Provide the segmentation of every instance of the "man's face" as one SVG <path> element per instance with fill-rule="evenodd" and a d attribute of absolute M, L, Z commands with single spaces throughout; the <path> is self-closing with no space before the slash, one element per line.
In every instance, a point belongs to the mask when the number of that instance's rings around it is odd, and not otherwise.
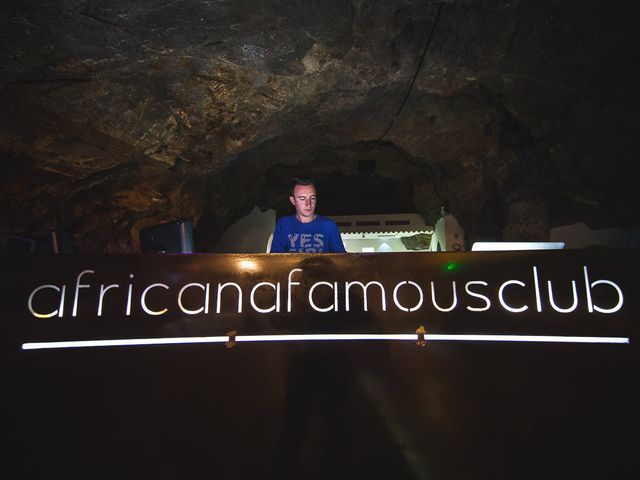
<path fill-rule="evenodd" d="M 296 216 L 301 222 L 306 223 L 313 221 L 315 217 L 316 195 L 316 191 L 314 185 L 305 186 L 301 185 L 297 185 L 294 190 L 293 195 L 288 197 L 295 208 L 296 212 Z"/>

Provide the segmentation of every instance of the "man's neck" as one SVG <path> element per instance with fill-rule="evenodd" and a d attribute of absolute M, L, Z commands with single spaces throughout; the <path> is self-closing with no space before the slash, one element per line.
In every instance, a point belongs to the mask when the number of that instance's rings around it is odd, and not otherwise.
<path fill-rule="evenodd" d="M 296 214 L 296 218 L 302 223 L 310 223 L 315 220 L 316 216 L 316 214 L 310 217 L 302 217 Z"/>

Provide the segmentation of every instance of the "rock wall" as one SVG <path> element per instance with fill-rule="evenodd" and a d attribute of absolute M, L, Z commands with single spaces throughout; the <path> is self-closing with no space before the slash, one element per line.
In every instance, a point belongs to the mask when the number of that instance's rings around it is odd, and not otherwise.
<path fill-rule="evenodd" d="M 443 205 L 460 220 L 470 241 L 481 239 L 546 240 L 551 227 L 581 221 L 594 228 L 639 224 L 633 114 L 637 109 L 630 8 L 596 1 L 508 0 L 387 1 L 203 0 L 164 1 L 62 0 L 54 1 L 8 1 L 1 4 L 0 157 L 2 176 L 0 230 L 32 234 L 54 229 L 71 232 L 80 251 L 136 251 L 140 228 L 183 217 L 194 221 L 197 249 L 205 252 L 228 226 L 257 206 L 285 211 L 288 177 L 301 171 L 317 177 L 324 190 L 332 194 L 325 207 L 364 209 L 357 197 L 385 198 L 382 208 L 405 208 L 409 202 L 433 224 Z"/>

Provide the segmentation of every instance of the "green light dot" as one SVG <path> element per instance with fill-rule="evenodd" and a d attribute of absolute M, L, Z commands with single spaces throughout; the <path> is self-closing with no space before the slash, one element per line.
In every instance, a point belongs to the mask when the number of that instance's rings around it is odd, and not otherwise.
<path fill-rule="evenodd" d="M 448 262 L 450 263 L 447 263 L 446 267 L 445 267 L 447 271 L 454 271 L 458 269 L 458 264 L 457 264 L 453 262 Z"/>

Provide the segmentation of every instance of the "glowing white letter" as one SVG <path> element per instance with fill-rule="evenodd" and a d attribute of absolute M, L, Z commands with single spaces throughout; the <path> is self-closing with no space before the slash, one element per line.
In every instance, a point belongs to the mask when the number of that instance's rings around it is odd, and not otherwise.
<path fill-rule="evenodd" d="M 72 317 L 75 317 L 77 315 L 77 311 L 79 291 L 80 288 L 89 288 L 89 285 L 81 285 L 80 282 L 82 276 L 87 273 L 96 273 L 92 270 L 84 270 L 78 274 L 75 288 L 74 301 L 72 312 Z"/>
<path fill-rule="evenodd" d="M 102 316 L 102 312 L 103 300 L 104 294 L 110 289 L 115 288 L 119 288 L 119 285 L 117 284 L 108 285 L 106 288 L 102 283 L 100 287 L 99 301 L 97 314 L 98 316 Z"/>
<path fill-rule="evenodd" d="M 191 314 L 191 315 L 200 313 L 204 311 L 205 314 L 208 314 L 209 304 L 209 295 L 210 291 L 209 286 L 209 282 L 205 285 L 198 283 L 189 283 L 180 289 L 178 297 L 178 303 L 180 310 L 186 314 Z M 182 296 L 184 291 L 188 288 L 193 286 L 196 286 L 202 289 L 205 293 L 204 306 L 196 310 L 189 310 L 184 307 L 182 303 Z"/>
<path fill-rule="evenodd" d="M 556 305 L 554 301 L 551 281 L 547 281 L 548 285 L 549 299 L 552 308 L 558 312 L 563 313 L 568 313 L 573 311 L 577 308 L 578 302 L 576 286 L 576 282 L 571 280 L 572 287 L 573 299 L 573 303 L 571 307 L 567 308 L 561 308 Z"/>
<path fill-rule="evenodd" d="M 253 287 L 250 294 L 250 302 L 253 308 L 257 311 L 261 313 L 268 313 L 274 311 L 280 312 L 280 283 L 274 284 L 267 282 L 260 282 Z M 255 293 L 260 286 L 269 286 L 273 288 L 276 292 L 276 298 L 275 303 L 273 306 L 266 309 L 263 309 L 257 306 L 254 301 Z"/>
<path fill-rule="evenodd" d="M 435 296 L 435 288 L 434 283 L 435 282 L 431 281 L 431 295 L 433 304 L 436 309 L 442 312 L 448 312 L 452 310 L 457 306 L 456 282 L 452 280 L 453 296 L 453 301 L 451 306 L 447 308 L 443 308 L 439 307 L 436 301 Z"/>
<path fill-rule="evenodd" d="M 140 302 L 142 307 L 145 312 L 151 315 L 162 315 L 168 311 L 167 307 L 159 311 L 155 311 L 151 310 L 147 307 L 145 297 L 149 290 L 156 287 L 162 287 L 168 290 L 170 287 L 164 284 L 160 283 L 154 283 L 156 284 L 149 285 L 143 292 L 141 296 Z"/>
<path fill-rule="evenodd" d="M 380 282 L 375 281 L 371 281 L 365 285 L 363 283 L 356 281 L 352 282 L 346 282 L 345 287 L 346 307 L 345 307 L 348 312 L 350 307 L 349 298 L 349 290 L 352 285 L 358 285 L 363 288 L 364 298 L 364 312 L 368 311 L 367 289 L 371 285 L 376 285 L 380 287 L 381 293 L 381 300 L 382 310 L 386 312 L 386 295 L 384 287 Z"/>
<path fill-rule="evenodd" d="M 290 271 L 288 277 L 288 283 L 287 294 L 288 298 L 287 303 L 287 312 L 291 312 L 291 307 L 292 309 L 291 302 L 292 304 L 291 297 L 291 287 L 294 285 L 300 285 L 300 282 L 292 282 L 292 276 L 294 272 L 298 271 L 302 271 L 302 269 L 298 268 L 297 268 Z"/>
<path fill-rule="evenodd" d="M 542 310 L 541 297 L 540 291 L 538 273 L 537 268 L 535 265 L 533 268 L 533 272 L 534 288 L 536 300 L 536 306 L 537 312 L 541 312 Z"/>
<path fill-rule="evenodd" d="M 600 313 L 613 313 L 619 310 L 622 306 L 624 301 L 623 294 L 619 286 L 613 282 L 608 280 L 598 280 L 590 284 L 587 267 L 583 266 L 587 298 L 588 310 L 591 314 L 594 310 Z M 599 307 L 593 304 L 591 293 L 591 288 L 600 284 L 612 286 L 616 290 L 618 297 L 618 303 L 614 307 L 607 309 Z"/>
<path fill-rule="evenodd" d="M 31 314 L 38 318 L 49 318 L 57 315 L 62 318 L 63 314 L 64 306 L 64 301 L 66 286 L 64 285 L 60 288 L 54 285 L 49 284 L 43 285 L 35 289 L 30 295 L 28 299 L 28 307 Z M 46 288 L 51 288 L 61 293 L 60 298 L 59 308 L 50 313 L 46 314 L 42 314 L 35 311 L 32 304 L 33 298 L 38 291 L 45 289 Z"/>
<path fill-rule="evenodd" d="M 220 313 L 221 309 L 221 294 L 223 289 L 228 286 L 235 286 L 238 292 L 238 302 L 237 313 L 242 313 L 242 288 L 236 283 L 230 282 L 223 284 L 218 284 L 217 297 L 216 309 L 216 313 Z"/>
<path fill-rule="evenodd" d="M 488 285 L 487 282 L 481 281 L 470 281 L 465 285 L 465 289 L 468 294 L 474 297 L 482 299 L 486 303 L 486 307 L 475 307 L 467 306 L 466 308 L 471 311 L 479 312 L 481 311 L 485 311 L 489 309 L 491 305 L 490 299 L 483 295 L 470 291 L 469 285 L 473 284 L 477 284 L 482 285 L 486 287 Z"/>
<path fill-rule="evenodd" d="M 514 284 L 524 287 L 526 284 L 518 280 L 510 280 L 501 285 L 499 292 L 499 299 L 502 306 L 507 310 L 511 312 L 517 313 L 522 312 L 528 309 L 527 304 L 519 308 L 509 307 L 511 306 L 507 305 L 504 299 L 503 294 L 504 289 L 509 285 Z"/>
<path fill-rule="evenodd" d="M 420 308 L 423 302 L 423 292 L 419 285 L 414 282 L 410 281 L 404 281 L 406 282 L 401 282 L 396 285 L 393 292 L 393 296 L 394 302 L 398 308 L 406 312 L 411 312 L 416 310 Z M 408 308 L 401 305 L 398 300 L 397 295 L 399 289 L 403 284 L 407 284 L 415 286 L 419 293 L 420 298 L 418 303 L 414 307 Z"/>
<path fill-rule="evenodd" d="M 337 281 L 335 285 L 325 281 L 321 281 L 312 285 L 309 291 L 308 299 L 310 304 L 314 310 L 321 312 L 327 312 L 333 309 L 337 311 L 337 305 L 335 305 L 335 296 L 337 289 Z M 320 285 L 326 285 L 333 289 L 334 293 L 334 305 L 330 305 L 329 307 L 319 307 L 314 303 L 313 298 L 313 293 L 315 288 Z"/>

